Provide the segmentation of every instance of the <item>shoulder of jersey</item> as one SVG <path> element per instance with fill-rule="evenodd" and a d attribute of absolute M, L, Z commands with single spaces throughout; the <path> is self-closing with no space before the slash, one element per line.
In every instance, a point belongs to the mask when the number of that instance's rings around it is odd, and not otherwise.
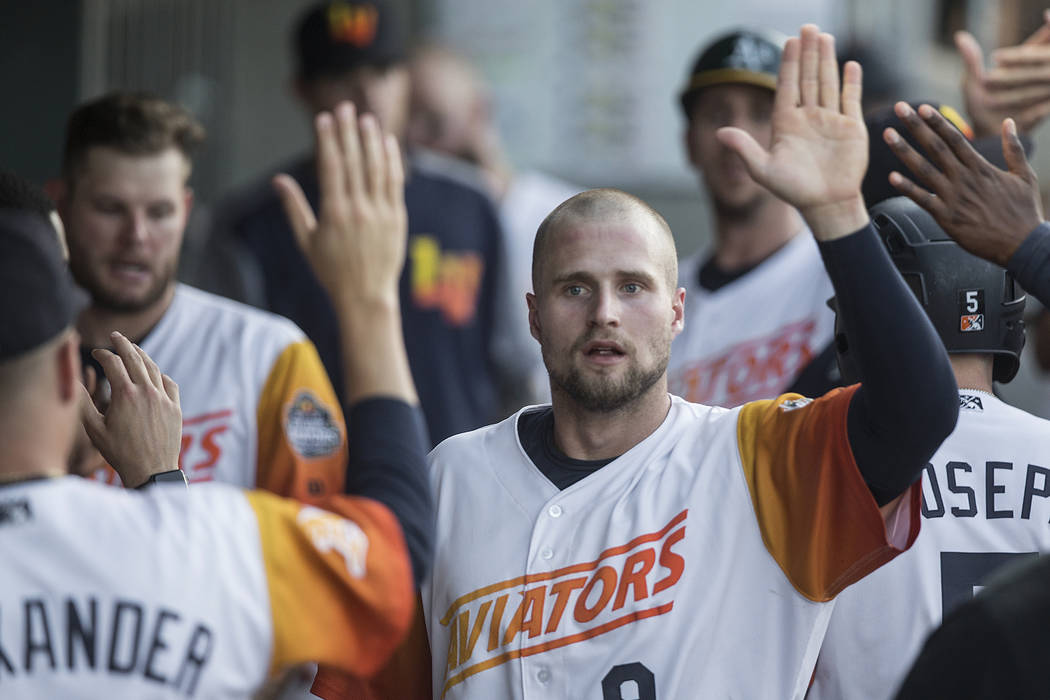
<path fill-rule="evenodd" d="M 212 325 L 216 329 L 229 329 L 228 335 L 244 337 L 253 341 L 267 339 L 277 343 L 282 347 L 305 338 L 305 334 L 294 322 L 280 315 L 183 284 L 179 284 L 178 293 L 187 307 L 187 321 Z"/>
<path fill-rule="evenodd" d="M 516 435 L 517 417 L 535 406 L 529 406 L 521 409 L 502 421 L 448 437 L 431 450 L 428 456 L 428 465 L 433 469 L 472 469 L 476 466 L 468 460 L 447 457 L 461 454 L 468 450 L 511 448 L 517 445 Z M 507 441 L 493 445 L 491 441 L 502 439 Z"/>

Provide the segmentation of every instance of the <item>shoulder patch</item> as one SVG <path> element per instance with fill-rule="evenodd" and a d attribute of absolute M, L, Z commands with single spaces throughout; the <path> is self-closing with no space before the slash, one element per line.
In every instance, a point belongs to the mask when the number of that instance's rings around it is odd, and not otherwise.
<path fill-rule="evenodd" d="M 981 399 L 979 396 L 964 394 L 960 394 L 959 397 L 960 405 L 960 409 L 983 411 L 983 404 Z"/>
<path fill-rule="evenodd" d="M 9 525 L 20 525 L 29 522 L 32 518 L 32 511 L 29 501 L 23 498 L 18 500 L 0 501 L 0 526 Z"/>
<path fill-rule="evenodd" d="M 315 395 L 308 391 L 301 391 L 288 405 L 285 417 L 285 431 L 290 445 L 300 455 L 307 458 L 328 456 L 334 453 L 341 444 L 340 429 L 333 418 L 332 413 Z"/>
<path fill-rule="evenodd" d="M 357 524 L 322 509 L 311 506 L 305 506 L 300 509 L 296 520 L 298 525 L 307 535 L 316 549 L 324 554 L 333 551 L 339 554 L 344 561 L 350 575 L 355 578 L 363 578 L 366 573 L 366 562 L 369 543 L 368 537 Z"/>
<path fill-rule="evenodd" d="M 798 397 L 796 398 L 788 399 L 780 403 L 778 407 L 781 411 L 786 412 L 795 410 L 803 407 L 813 402 L 813 399 L 804 397 Z"/>

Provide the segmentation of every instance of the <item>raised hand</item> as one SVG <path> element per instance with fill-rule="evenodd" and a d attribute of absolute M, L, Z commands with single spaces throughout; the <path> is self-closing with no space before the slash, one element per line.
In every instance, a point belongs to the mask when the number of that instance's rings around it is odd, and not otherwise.
<path fill-rule="evenodd" d="M 892 128 L 885 131 L 883 137 L 892 150 L 911 171 L 922 186 L 896 171 L 889 176 L 892 185 L 930 213 L 944 230 L 962 246 L 974 254 L 1004 266 L 1028 234 L 1044 220 L 1037 176 L 1027 161 L 1014 121 L 1008 118 L 1002 125 L 1002 148 L 1009 170 L 1004 171 L 991 164 L 976 151 L 965 137 L 936 110 L 923 104 L 917 112 L 904 102 L 898 102 L 894 111 L 927 154 L 928 158 L 917 152 Z"/>
<path fill-rule="evenodd" d="M 402 335 L 398 285 L 405 258 L 407 234 L 407 217 L 404 199 L 404 171 L 398 144 L 393 135 L 383 135 L 375 118 L 370 114 L 357 119 L 353 104 L 344 101 L 331 113 L 322 112 L 315 120 L 317 162 L 320 191 L 319 217 L 315 215 L 297 182 L 286 175 L 278 175 L 274 181 L 297 242 L 332 301 L 340 325 L 346 400 L 349 406 L 364 398 L 381 396 L 417 402 Z"/>
<path fill-rule="evenodd" d="M 374 116 L 365 114 L 358 121 L 353 104 L 346 102 L 337 106 L 333 114 L 325 112 L 318 115 L 315 122 L 320 199 L 319 217 L 315 215 L 297 182 L 286 175 L 278 175 L 274 181 L 297 241 L 318 278 L 337 306 L 379 298 L 396 301 L 398 280 L 404 263 L 407 231 L 407 218 L 403 197 L 404 172 L 397 141 L 392 135 L 383 135 Z"/>
<path fill-rule="evenodd" d="M 86 387 L 82 388 L 81 417 L 84 428 L 93 445 L 119 475 L 125 487 L 137 487 L 146 482 L 151 475 L 177 469 L 181 444 L 182 421 L 178 386 L 170 377 L 162 374 L 157 366 L 145 352 L 118 332 L 111 335 L 116 353 L 101 349 L 94 350 L 93 355 L 102 366 L 110 386 L 110 400 L 104 414 L 99 411 Z"/>
<path fill-rule="evenodd" d="M 985 70 L 983 51 L 977 41 L 969 32 L 961 31 L 956 33 L 955 42 L 965 66 L 962 83 L 964 102 L 977 136 L 990 136 L 998 133 L 1004 118 L 1013 118 L 1022 133 L 1028 133 L 1050 113 L 1050 12 L 1045 12 L 1043 25 L 1019 45 L 1000 49 L 993 53 L 993 68 Z"/>
<path fill-rule="evenodd" d="M 860 190 L 868 159 L 867 135 L 861 108 L 861 67 L 853 61 L 846 64 L 841 87 L 833 37 L 829 34 L 821 34 L 815 25 L 804 25 L 798 38 L 789 39 L 784 47 L 773 110 L 771 148 L 767 151 L 743 130 L 726 126 L 718 131 L 718 138 L 741 156 L 752 178 L 801 211 L 818 239 L 829 239 L 846 235 L 863 226 L 868 220 Z"/>

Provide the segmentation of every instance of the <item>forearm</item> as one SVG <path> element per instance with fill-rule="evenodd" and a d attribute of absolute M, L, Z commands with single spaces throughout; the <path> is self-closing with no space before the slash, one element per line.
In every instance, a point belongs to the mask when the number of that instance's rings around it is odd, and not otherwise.
<path fill-rule="evenodd" d="M 418 407 L 399 399 L 383 398 L 368 398 L 347 407 L 349 454 L 346 481 L 347 492 L 379 501 L 392 511 L 400 523 L 412 563 L 415 583 L 418 587 L 429 569 L 433 548 L 434 515 L 432 499 L 426 473 L 425 461 L 428 443 L 422 415 Z"/>
<path fill-rule="evenodd" d="M 418 399 L 409 366 L 403 338 L 399 302 L 395 293 L 387 297 L 368 299 L 357 298 L 336 302 L 336 311 L 339 321 L 347 408 L 364 399 L 378 397 L 399 399 L 409 404 L 418 404 Z"/>
<path fill-rule="evenodd" d="M 848 236 L 819 244 L 835 292 L 839 317 L 848 342 L 848 351 L 863 384 L 850 403 L 848 422 L 849 440 L 859 468 L 880 506 L 892 500 L 917 479 L 923 466 L 955 426 L 958 410 L 957 386 L 945 349 L 917 301 L 896 270 L 871 224 Z"/>
<path fill-rule="evenodd" d="M 1031 294 L 1045 306 L 1050 307 L 1050 223 L 1044 222 L 1031 231 L 1008 260 L 1007 268 L 1024 290 Z"/>

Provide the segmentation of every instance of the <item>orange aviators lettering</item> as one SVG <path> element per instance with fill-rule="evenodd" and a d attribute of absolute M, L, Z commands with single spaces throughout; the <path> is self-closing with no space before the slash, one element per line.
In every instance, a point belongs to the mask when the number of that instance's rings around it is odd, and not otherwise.
<path fill-rule="evenodd" d="M 480 588 L 455 600 L 439 623 L 449 630 L 448 658 L 443 694 L 466 678 L 518 658 L 530 656 L 581 642 L 643 619 L 668 613 L 673 607 L 676 587 L 684 572 L 687 561 L 673 548 L 685 538 L 687 510 L 683 510 L 658 531 L 638 536 L 623 545 L 607 549 L 594 560 L 568 566 L 554 571 L 520 577 Z"/>

